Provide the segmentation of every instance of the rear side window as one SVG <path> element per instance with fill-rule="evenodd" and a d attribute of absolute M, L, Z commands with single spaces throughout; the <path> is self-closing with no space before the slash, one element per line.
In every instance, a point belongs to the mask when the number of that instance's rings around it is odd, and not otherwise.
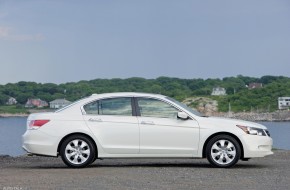
<path fill-rule="evenodd" d="M 114 98 L 104 99 L 89 103 L 84 106 L 84 109 L 87 114 L 100 115 L 115 115 L 132 116 L 132 111 L 131 98 L 124 97 L 120 98 Z"/>
<path fill-rule="evenodd" d="M 96 102 L 92 102 L 88 104 L 84 105 L 84 107 L 83 107 L 86 113 L 88 114 L 97 115 L 99 114 L 98 105 L 98 101 L 94 101 Z"/>

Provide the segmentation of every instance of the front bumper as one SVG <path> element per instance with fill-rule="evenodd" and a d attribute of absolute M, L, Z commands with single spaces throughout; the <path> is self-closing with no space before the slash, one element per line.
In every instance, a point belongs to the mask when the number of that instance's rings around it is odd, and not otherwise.
<path fill-rule="evenodd" d="M 241 139 L 244 147 L 244 158 L 262 157 L 273 154 L 272 149 L 273 142 L 272 138 L 268 136 L 263 136 L 251 135 L 245 134 L 247 135 L 243 135 Z"/>
<path fill-rule="evenodd" d="M 27 130 L 23 136 L 22 137 L 23 146 L 21 147 L 27 152 L 33 154 L 51 156 L 57 156 L 57 152 L 58 144 L 59 141 L 57 137 L 52 136 L 40 131 L 41 130 Z"/>

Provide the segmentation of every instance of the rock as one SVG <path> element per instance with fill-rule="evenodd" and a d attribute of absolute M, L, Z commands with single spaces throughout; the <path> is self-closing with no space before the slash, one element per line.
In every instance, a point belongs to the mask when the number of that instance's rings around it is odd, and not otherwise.
<path fill-rule="evenodd" d="M 196 108 L 196 110 L 202 113 L 207 116 L 215 115 L 216 112 L 218 112 L 218 102 L 209 98 L 205 97 L 192 97 L 184 100 L 183 103 L 184 103 L 190 107 L 194 109 Z"/>

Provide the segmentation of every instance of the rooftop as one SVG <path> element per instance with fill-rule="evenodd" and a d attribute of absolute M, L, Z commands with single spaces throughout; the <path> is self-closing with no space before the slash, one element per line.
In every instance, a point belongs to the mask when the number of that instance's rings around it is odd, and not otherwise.
<path fill-rule="evenodd" d="M 50 102 L 51 103 L 71 103 L 71 102 L 65 99 L 57 99 Z"/>

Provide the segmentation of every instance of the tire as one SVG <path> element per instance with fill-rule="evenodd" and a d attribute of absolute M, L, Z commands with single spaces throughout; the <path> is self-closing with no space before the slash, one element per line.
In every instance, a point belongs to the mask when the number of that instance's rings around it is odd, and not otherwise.
<path fill-rule="evenodd" d="M 208 143 L 206 147 L 206 156 L 211 165 L 215 167 L 224 168 L 228 168 L 233 166 L 237 163 L 241 156 L 241 148 L 238 142 L 232 137 L 228 135 L 220 135 L 213 137 Z"/>
<path fill-rule="evenodd" d="M 96 154 L 95 154 L 94 158 L 92 160 L 91 164 L 93 164 L 98 158 Z"/>
<path fill-rule="evenodd" d="M 96 149 L 93 143 L 90 139 L 85 136 L 81 135 L 72 135 L 65 139 L 61 145 L 60 150 L 60 154 L 63 161 L 67 166 L 74 168 L 82 168 L 87 166 L 92 163 L 96 156 Z"/>

